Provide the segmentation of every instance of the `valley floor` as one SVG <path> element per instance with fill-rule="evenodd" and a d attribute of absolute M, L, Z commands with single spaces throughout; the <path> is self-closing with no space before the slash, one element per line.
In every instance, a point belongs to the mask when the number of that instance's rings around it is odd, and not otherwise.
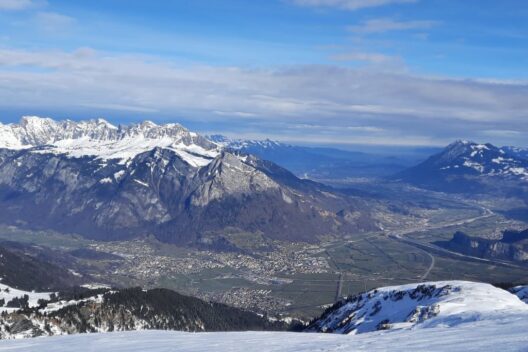
<path fill-rule="evenodd" d="M 445 326 L 432 328 L 368 333 L 357 335 L 322 334 L 310 333 L 252 332 L 210 333 L 192 333 L 161 331 L 141 331 L 110 333 L 86 334 L 18 340 L 0 341 L 0 351 L 48 352 L 63 352 L 70 351 L 87 352 L 91 351 L 128 352 L 153 351 L 161 352 L 178 351 L 192 352 L 213 351 L 369 351 L 528 351 L 528 321 L 525 314 L 503 316 L 499 315 L 489 319 L 461 324 L 454 327 Z"/>

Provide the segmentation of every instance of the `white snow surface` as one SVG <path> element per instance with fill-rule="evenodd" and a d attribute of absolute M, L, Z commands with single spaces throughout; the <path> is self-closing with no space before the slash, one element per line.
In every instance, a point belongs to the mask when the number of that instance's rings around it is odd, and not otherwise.
<path fill-rule="evenodd" d="M 90 352 L 95 351 L 118 352 L 142 352 L 146 351 L 167 352 L 217 352 L 256 351 L 271 352 L 344 351 L 348 352 L 377 351 L 466 351 L 499 351 L 503 352 L 528 350 L 528 340 L 526 315 L 510 315 L 490 320 L 479 321 L 454 327 L 439 327 L 427 329 L 387 331 L 356 335 L 348 335 L 305 333 L 265 332 L 190 333 L 166 331 L 142 331 L 88 334 L 0 341 L 0 350 L 14 352 L 22 351 L 27 352 Z"/>
<path fill-rule="evenodd" d="M 102 119 L 83 121 L 56 121 L 52 119 L 33 116 L 27 116 L 22 118 L 19 124 L 0 124 L 0 148 L 15 149 L 25 149 L 39 147 L 35 152 L 65 154 L 71 157 L 94 156 L 104 160 L 111 159 L 119 159 L 124 163 L 139 154 L 157 148 L 164 148 L 172 150 L 191 166 L 198 167 L 205 166 L 220 153 L 220 147 L 195 133 L 189 131 L 177 123 L 158 125 L 149 121 L 145 121 L 138 124 L 117 127 Z"/>
<path fill-rule="evenodd" d="M 10 300 L 16 297 L 21 298 L 25 295 L 29 296 L 28 303 L 29 307 L 38 307 L 38 300 L 41 299 L 50 300 L 50 293 L 46 292 L 42 293 L 20 290 L 0 283 L 0 299 L 4 299 L 6 305 Z M 19 310 L 19 308 L 9 308 L 4 306 L 0 308 L 0 313 L 5 312 L 10 313 Z"/>
<path fill-rule="evenodd" d="M 409 297 L 393 301 L 389 298 L 384 300 L 383 295 L 399 292 L 410 292 L 420 285 L 451 288 L 442 291 L 442 295 L 433 296 L 434 303 L 440 305 L 438 314 L 418 324 L 401 324 L 393 329 L 355 334 L 294 333 L 282 332 L 236 332 L 190 333 L 170 331 L 139 331 L 85 334 L 0 341 L 0 351 L 27 351 L 52 352 L 74 351 L 83 352 L 96 351 L 123 352 L 156 351 L 160 352 L 177 351 L 199 352 L 220 351 L 283 351 L 287 352 L 300 351 L 497 351 L 528 351 L 528 306 L 516 296 L 526 291 L 526 287 L 520 286 L 513 289 L 511 293 L 488 284 L 459 281 L 445 281 L 387 287 L 373 290 L 370 298 L 363 297 L 372 306 L 380 297 L 386 303 L 376 315 L 384 313 L 396 322 L 410 309 L 431 304 L 427 294 L 413 301 Z"/>
<path fill-rule="evenodd" d="M 363 294 L 331 312 L 317 322 L 320 330 L 341 333 L 357 334 L 376 331 L 381 324 L 390 324 L 390 329 L 424 329 L 434 327 L 444 327 L 455 326 L 465 323 L 509 315 L 524 314 L 528 319 L 528 305 L 520 300 L 518 296 L 507 291 L 488 284 L 463 281 L 438 281 L 379 288 Z"/>
<path fill-rule="evenodd" d="M 0 299 L 4 299 L 5 303 L 3 307 L 0 307 L 0 312 L 12 313 L 21 309 L 19 308 L 6 307 L 7 303 L 14 298 L 23 298 L 24 295 L 29 295 L 28 304 L 30 308 L 39 307 L 38 301 L 41 299 L 46 300 L 50 300 L 52 292 L 42 292 L 26 291 L 14 288 L 4 284 L 0 284 Z M 79 300 L 68 300 L 70 301 L 63 300 L 48 304 L 46 308 L 39 310 L 42 312 L 50 312 L 58 310 L 71 305 L 75 305 L 81 302 L 86 302 L 91 301 L 101 303 L 104 295 L 100 294 L 99 295 Z"/>
<path fill-rule="evenodd" d="M 240 150 L 245 148 L 258 147 L 265 149 L 271 149 L 282 146 L 291 146 L 278 141 L 267 139 L 262 140 L 242 139 L 232 139 L 222 135 L 207 135 L 206 137 L 215 143 L 222 147 L 228 147 L 231 149 Z"/>

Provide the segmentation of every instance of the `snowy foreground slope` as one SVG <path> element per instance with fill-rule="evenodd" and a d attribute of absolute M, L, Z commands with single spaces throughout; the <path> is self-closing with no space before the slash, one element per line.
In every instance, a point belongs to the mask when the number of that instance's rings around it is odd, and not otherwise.
<path fill-rule="evenodd" d="M 345 334 L 358 334 L 380 330 L 385 330 L 419 328 L 423 329 L 440 326 L 455 326 L 465 323 L 517 314 L 523 314 L 528 318 L 528 305 L 518 298 L 524 293 L 521 287 L 515 289 L 515 294 L 488 284 L 463 281 L 440 281 L 418 284 L 412 284 L 379 288 L 340 301 L 328 308 L 322 316 L 310 324 L 308 331 L 319 332 L 329 332 Z"/>
<path fill-rule="evenodd" d="M 439 327 L 427 329 L 386 331 L 357 335 L 322 334 L 310 333 L 256 332 L 204 333 L 190 333 L 163 331 L 145 331 L 76 335 L 20 340 L 0 341 L 0 351 L 46 352 L 67 352 L 72 351 L 83 352 L 96 351 L 119 352 L 134 352 L 153 351 L 160 352 L 179 351 L 183 352 L 240 351 L 282 351 L 286 352 L 321 351 L 446 351 L 528 351 L 528 340 L 526 315 L 516 315 L 464 324 L 454 327 Z"/>
<path fill-rule="evenodd" d="M 158 330 L 84 334 L 15 340 L 0 341 L 0 351 L 107 351 L 111 352 L 134 351 L 343 351 L 528 351 L 528 306 L 519 297 L 523 298 L 527 287 L 515 287 L 511 293 L 488 284 L 459 281 L 445 281 L 380 288 L 363 294 L 361 299 L 356 297 L 342 302 L 331 308 L 319 319 L 312 324 L 311 328 L 318 327 L 319 331 L 331 331 L 336 333 L 238 332 L 191 333 Z M 382 330 L 377 330 L 380 321 L 387 321 Z M 357 327 L 351 331 L 351 323 Z"/>

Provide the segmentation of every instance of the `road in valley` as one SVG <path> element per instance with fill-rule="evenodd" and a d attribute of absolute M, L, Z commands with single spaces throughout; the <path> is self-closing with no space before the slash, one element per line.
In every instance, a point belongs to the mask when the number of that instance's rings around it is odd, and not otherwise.
<path fill-rule="evenodd" d="M 511 267 L 516 268 L 522 268 L 522 267 L 509 262 L 498 260 L 492 260 L 475 257 L 456 252 L 451 251 L 428 242 L 415 239 L 407 236 L 413 233 L 435 230 L 451 227 L 464 225 L 493 216 L 494 214 L 490 209 L 480 206 L 481 214 L 470 218 L 430 225 L 422 225 L 389 232 L 383 231 L 377 232 L 361 238 L 342 242 L 337 242 L 329 243 L 324 246 L 324 251 L 330 263 L 334 268 L 335 272 L 338 276 L 337 281 L 334 281 L 335 285 L 335 301 L 341 300 L 342 296 L 346 273 L 342 270 L 333 258 L 328 249 L 330 249 L 353 243 L 359 242 L 382 236 L 417 248 L 426 254 L 430 259 L 430 263 L 423 274 L 418 279 L 425 282 L 435 267 L 436 262 L 435 255 L 449 256 L 471 261 Z"/>
<path fill-rule="evenodd" d="M 435 263 L 435 257 L 430 253 L 424 250 L 423 250 L 430 258 L 431 259 L 431 263 L 426 272 L 422 275 L 421 279 L 423 282 L 427 278 L 434 267 Z"/>

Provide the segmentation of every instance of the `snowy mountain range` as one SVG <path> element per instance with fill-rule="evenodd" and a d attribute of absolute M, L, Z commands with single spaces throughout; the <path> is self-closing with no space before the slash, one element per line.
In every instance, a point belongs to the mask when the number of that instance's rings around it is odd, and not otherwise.
<path fill-rule="evenodd" d="M 378 178 L 388 176 L 415 165 L 424 160 L 438 149 L 424 148 L 412 148 L 408 150 L 401 150 L 395 153 L 393 148 L 389 150 L 379 150 L 375 151 L 370 148 L 365 151 L 353 151 L 328 147 L 298 146 L 267 139 L 263 140 L 231 139 L 221 135 L 212 135 L 207 138 L 224 147 L 233 150 L 258 156 L 260 158 L 274 162 L 293 172 L 298 177 L 311 179 L 334 185 L 341 185 L 358 178 Z"/>
<path fill-rule="evenodd" d="M 455 192 L 464 192 L 484 193 L 492 191 L 504 193 L 526 192 L 528 185 L 528 159 L 523 158 L 519 152 L 513 152 L 511 148 L 500 148 L 489 144 L 480 144 L 468 141 L 456 141 L 448 146 L 442 151 L 416 166 L 397 174 L 394 178 L 408 182 L 422 187 L 440 191 Z"/>
<path fill-rule="evenodd" d="M 15 149 L 24 149 L 38 147 L 40 152 L 47 153 L 65 154 L 72 157 L 95 156 L 102 160 L 117 159 L 123 163 L 129 161 L 140 153 L 149 151 L 156 147 L 171 150 L 192 166 L 197 167 L 206 165 L 219 154 L 220 150 L 216 144 L 197 134 L 189 131 L 179 124 L 173 124 L 158 125 L 149 121 L 127 126 L 121 125 L 117 127 L 102 119 L 83 121 L 56 121 L 52 119 L 33 116 L 24 116 L 18 124 L 0 125 L 0 148 Z"/>
<path fill-rule="evenodd" d="M 150 122 L 117 127 L 103 120 L 78 121 L 56 121 L 46 118 L 24 117 L 19 124 L 0 125 L 0 207 L 0 222 L 10 224 L 78 233 L 90 238 L 107 240 L 152 235 L 163 241 L 172 243 L 230 247 L 222 237 L 226 228 L 236 231 L 259 232 L 272 239 L 314 241 L 322 235 L 377 229 L 381 220 L 372 218 L 384 212 L 383 206 L 367 199 L 352 198 L 335 192 L 323 185 L 300 179 L 273 163 L 254 156 L 227 149 L 176 124 L 157 125 Z M 338 214 L 346 214 L 351 209 L 364 215 L 351 220 Z"/>
<path fill-rule="evenodd" d="M 502 147 L 502 149 L 508 153 L 513 155 L 519 158 L 528 159 L 528 148 L 522 148 L 509 146 Z"/>

